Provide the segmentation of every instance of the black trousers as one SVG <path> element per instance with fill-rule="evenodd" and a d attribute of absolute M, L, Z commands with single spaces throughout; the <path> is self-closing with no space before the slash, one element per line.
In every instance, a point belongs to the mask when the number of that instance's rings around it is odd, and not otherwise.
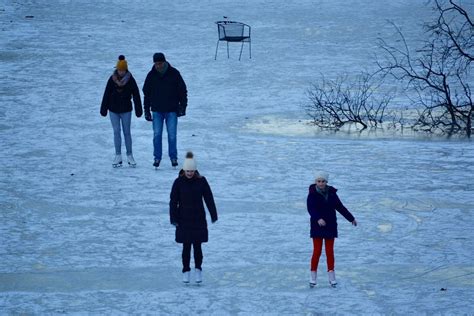
<path fill-rule="evenodd" d="M 201 243 L 183 243 L 182 260 L 183 265 L 183 269 L 182 271 L 183 273 L 191 270 L 190 268 L 191 252 L 191 246 L 193 247 L 194 251 L 194 258 L 195 268 L 197 269 L 201 269 L 201 267 L 203 259 L 203 255 L 201 245 Z"/>

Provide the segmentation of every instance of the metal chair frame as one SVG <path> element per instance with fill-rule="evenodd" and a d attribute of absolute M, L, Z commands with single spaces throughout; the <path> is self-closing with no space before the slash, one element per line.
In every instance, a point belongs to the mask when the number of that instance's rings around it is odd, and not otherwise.
<path fill-rule="evenodd" d="M 214 22 L 217 24 L 218 32 L 218 38 L 215 55 L 215 59 L 216 61 L 219 44 L 220 41 L 227 41 L 227 55 L 229 59 L 229 42 L 241 42 L 241 48 L 239 58 L 240 62 L 242 53 L 243 49 L 244 42 L 249 42 L 249 57 L 251 60 L 251 27 L 247 24 L 235 21 L 224 21 L 220 21 Z"/>

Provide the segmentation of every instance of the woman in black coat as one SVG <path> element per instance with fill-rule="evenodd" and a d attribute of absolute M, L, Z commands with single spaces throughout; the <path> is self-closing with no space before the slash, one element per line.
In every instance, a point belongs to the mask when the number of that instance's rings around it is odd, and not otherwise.
<path fill-rule="evenodd" d="M 205 202 L 211 216 L 212 223 L 216 222 L 218 218 L 216 207 L 211 189 L 205 177 L 201 176 L 197 170 L 195 161 L 192 152 L 188 152 L 181 171 L 178 178 L 174 182 L 170 196 L 170 220 L 172 225 L 176 226 L 176 242 L 183 244 L 182 258 L 183 270 L 183 283 L 190 283 L 190 271 L 191 245 L 194 250 L 195 276 L 196 283 L 202 282 L 202 266 L 203 257 L 201 244 L 208 241 L 208 233 L 206 215 L 203 200 Z"/>
<path fill-rule="evenodd" d="M 311 217 L 311 230 L 310 235 L 313 240 L 313 253 L 311 261 L 311 269 L 310 286 L 316 286 L 317 269 L 324 239 L 327 260 L 327 264 L 329 279 L 329 283 L 334 287 L 337 283 L 335 278 L 334 265 L 334 241 L 338 236 L 336 210 L 355 226 L 357 226 L 357 222 L 354 217 L 341 202 L 337 194 L 337 189 L 331 186 L 327 185 L 329 175 L 324 172 L 318 172 L 316 176 L 316 183 L 310 185 L 307 200 L 307 210 Z"/>
<path fill-rule="evenodd" d="M 113 162 L 113 167 L 118 167 L 122 165 L 121 144 L 121 133 L 123 129 L 127 157 L 130 166 L 135 167 L 136 163 L 133 157 L 132 148 L 132 140 L 130 127 L 131 125 L 131 113 L 133 109 L 131 99 L 133 98 L 135 109 L 135 115 L 140 118 L 143 112 L 140 95 L 137 84 L 133 76 L 128 70 L 128 66 L 124 56 L 120 55 L 116 65 L 116 69 L 108 80 L 104 93 L 100 110 L 100 114 L 105 117 L 110 111 L 110 118 L 114 132 L 115 158 Z"/>

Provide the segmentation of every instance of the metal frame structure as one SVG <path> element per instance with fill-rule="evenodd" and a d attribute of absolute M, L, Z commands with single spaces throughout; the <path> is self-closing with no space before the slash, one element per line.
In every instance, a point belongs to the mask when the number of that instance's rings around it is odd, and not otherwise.
<path fill-rule="evenodd" d="M 217 24 L 218 32 L 218 39 L 216 47 L 215 58 L 216 61 L 219 44 L 220 41 L 227 41 L 227 55 L 229 59 L 229 42 L 241 42 L 241 48 L 239 58 L 240 62 L 244 43 L 247 42 L 249 43 L 249 57 L 251 60 L 251 27 L 247 24 L 235 21 L 229 21 L 220 21 L 214 22 Z"/>

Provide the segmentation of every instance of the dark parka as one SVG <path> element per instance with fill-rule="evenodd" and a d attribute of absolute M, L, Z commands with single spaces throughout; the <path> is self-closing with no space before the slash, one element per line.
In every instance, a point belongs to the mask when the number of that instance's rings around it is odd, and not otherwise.
<path fill-rule="evenodd" d="M 175 240 L 179 243 L 183 243 L 208 242 L 208 233 L 205 209 L 203 202 L 203 198 L 210 213 L 212 222 L 217 221 L 218 217 L 216 208 L 212 192 L 207 180 L 196 171 L 195 177 L 189 179 L 183 175 L 179 176 L 174 182 L 170 196 L 170 223 L 176 226 L 176 233 Z"/>
<path fill-rule="evenodd" d="M 316 183 L 309 186 L 309 193 L 307 199 L 307 210 L 311 217 L 311 230 L 310 234 L 311 238 L 326 238 L 330 239 L 338 237 L 337 224 L 336 210 L 350 222 L 354 222 L 354 217 L 341 202 L 337 194 L 337 189 L 331 186 L 327 186 L 328 194 L 327 199 L 320 193 L 316 189 Z M 326 226 L 321 226 L 316 222 L 320 219 L 322 219 L 326 222 Z"/>
<path fill-rule="evenodd" d="M 143 88 L 144 98 L 144 105 L 145 113 L 149 112 L 150 110 L 154 112 L 176 112 L 180 116 L 185 115 L 185 111 L 187 106 L 187 87 L 179 71 L 173 67 L 168 62 L 168 68 L 164 74 L 159 73 L 154 66 L 152 68 L 147 75 Z"/>
<path fill-rule="evenodd" d="M 132 111 L 132 104 L 131 100 L 133 96 L 133 99 L 136 117 L 141 117 L 143 113 L 142 105 L 139 90 L 136 81 L 130 73 L 130 77 L 127 83 L 122 87 L 118 86 L 113 80 L 113 74 L 109 79 L 106 86 L 102 101 L 100 112 L 102 116 L 106 116 L 108 111 L 116 113 L 124 113 Z M 115 71 L 114 75 L 118 75 Z"/>

